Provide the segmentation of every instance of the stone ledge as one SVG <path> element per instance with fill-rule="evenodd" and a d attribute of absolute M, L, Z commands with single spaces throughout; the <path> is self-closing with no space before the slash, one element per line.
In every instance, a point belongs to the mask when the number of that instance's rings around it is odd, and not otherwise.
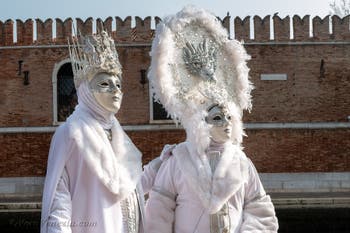
<path fill-rule="evenodd" d="M 41 211 L 42 206 L 41 202 L 11 202 L 9 203 L 0 203 L 0 212 L 34 212 Z"/>
<path fill-rule="evenodd" d="M 301 208 L 350 208 L 350 196 L 346 197 L 296 197 L 294 196 L 298 194 L 293 194 L 293 197 L 272 197 L 272 201 L 276 209 L 283 209 L 294 208 L 292 209 Z M 29 200 L 25 202 L 19 199 L 19 201 L 12 200 L 11 202 L 0 202 L 0 212 L 36 212 L 41 211 L 42 205 L 41 201 L 31 201 Z M 304 194 L 300 193 L 300 196 Z M 278 195 L 277 193 L 273 195 Z"/>
<path fill-rule="evenodd" d="M 285 192 L 267 193 L 270 195 L 276 209 L 293 208 L 350 208 L 350 192 L 346 191 L 341 192 L 289 192 Z"/>
<path fill-rule="evenodd" d="M 350 208 L 350 197 L 348 198 L 295 198 L 289 199 L 285 198 L 277 199 L 272 199 L 273 202 L 276 209 L 299 208 Z"/>

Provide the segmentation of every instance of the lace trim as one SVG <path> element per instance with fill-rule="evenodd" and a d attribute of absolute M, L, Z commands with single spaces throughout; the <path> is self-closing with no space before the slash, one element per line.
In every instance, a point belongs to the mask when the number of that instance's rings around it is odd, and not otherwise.
<path fill-rule="evenodd" d="M 217 213 L 210 215 L 210 232 L 213 233 L 228 233 L 230 232 L 231 224 L 229 212 L 229 207 L 228 203 L 225 203 L 223 206 Z"/>
<path fill-rule="evenodd" d="M 139 218 L 140 216 L 138 202 L 137 198 L 136 191 L 135 191 L 128 197 L 122 201 L 121 202 L 121 207 L 123 219 L 124 232 L 129 233 L 138 233 L 139 229 Z"/>

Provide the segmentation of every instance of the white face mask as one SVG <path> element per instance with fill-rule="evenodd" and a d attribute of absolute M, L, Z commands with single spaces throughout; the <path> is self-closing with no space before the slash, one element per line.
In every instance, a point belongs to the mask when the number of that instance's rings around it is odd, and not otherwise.
<path fill-rule="evenodd" d="M 230 140 L 232 136 L 232 128 L 233 128 L 231 116 L 227 110 L 227 109 L 222 107 L 218 105 L 214 105 L 216 106 L 210 108 L 208 112 L 208 116 L 206 118 L 206 122 L 212 126 L 210 130 L 210 135 L 213 141 L 220 143 L 224 143 Z"/>
<path fill-rule="evenodd" d="M 97 73 L 94 77 L 89 83 L 90 90 L 92 91 L 93 95 L 98 103 L 104 108 L 110 112 L 117 113 L 120 108 L 123 93 L 121 91 L 121 81 L 119 77 L 115 75 L 106 73 Z"/>

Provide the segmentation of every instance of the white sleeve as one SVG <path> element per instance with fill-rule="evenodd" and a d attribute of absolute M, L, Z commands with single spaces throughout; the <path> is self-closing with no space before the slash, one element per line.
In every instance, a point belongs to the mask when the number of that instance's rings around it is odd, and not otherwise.
<path fill-rule="evenodd" d="M 68 174 L 65 167 L 64 168 L 55 193 L 48 220 L 48 233 L 71 233 L 71 226 L 70 228 L 71 220 L 72 207 L 71 200 L 71 196 L 69 190 L 69 179 Z"/>
<path fill-rule="evenodd" d="M 243 212 L 243 221 L 240 232 L 244 233 L 257 232 L 277 232 L 278 228 L 278 222 L 275 213 L 274 207 L 269 196 L 266 193 L 259 178 L 258 174 L 254 166 L 249 159 L 249 175 L 248 182 L 245 186 L 245 194 Z"/>
<path fill-rule="evenodd" d="M 154 183 L 157 172 L 162 162 L 158 156 L 156 159 L 154 159 L 146 165 L 144 166 L 143 173 L 141 179 L 142 188 L 144 192 L 144 193 L 148 193 L 152 187 Z"/>
<path fill-rule="evenodd" d="M 173 229 L 176 201 L 176 190 L 173 177 L 175 172 L 174 167 L 175 158 L 171 157 L 166 161 L 163 162 L 159 170 L 155 180 L 155 183 L 150 193 L 148 201 L 146 203 L 146 211 L 145 232 L 150 233 L 172 233 Z"/>
<path fill-rule="evenodd" d="M 144 167 L 143 173 L 141 178 L 141 182 L 144 193 L 148 193 L 151 189 L 153 185 L 158 171 L 163 161 L 165 161 L 172 155 L 172 151 L 176 145 L 174 144 L 172 145 L 166 144 L 163 149 L 159 157 L 157 157 L 151 161 L 146 165 Z"/>

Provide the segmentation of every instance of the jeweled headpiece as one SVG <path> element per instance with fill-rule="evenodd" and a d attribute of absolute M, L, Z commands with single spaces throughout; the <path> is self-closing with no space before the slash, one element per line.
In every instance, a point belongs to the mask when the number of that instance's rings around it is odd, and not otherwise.
<path fill-rule="evenodd" d="M 122 68 L 120 63 L 113 38 L 110 37 L 106 31 L 102 31 L 98 34 L 89 36 L 85 36 L 79 35 L 71 40 L 73 44 L 69 44 L 69 51 L 73 70 L 75 87 L 77 88 L 84 79 L 91 80 L 97 73 L 104 72 L 114 74 L 121 77 L 122 72 Z"/>
<path fill-rule="evenodd" d="M 209 47 L 206 38 L 204 41 L 199 43 L 197 47 L 190 42 L 186 42 L 186 47 L 183 48 L 183 59 L 185 63 L 186 68 L 188 72 L 207 81 L 216 81 L 215 74 L 217 62 L 216 51 L 216 47 Z"/>
<path fill-rule="evenodd" d="M 167 17 L 157 26 L 155 38 L 152 45 L 151 55 L 152 59 L 148 76 L 155 99 L 160 102 L 175 121 L 180 121 L 188 134 L 192 132 L 199 143 L 198 129 L 206 126 L 204 120 L 208 107 L 214 104 L 225 106 L 237 117 L 237 121 L 241 121 L 242 110 L 251 108 L 251 98 L 250 93 L 252 89 L 248 74 L 249 70 L 246 64 L 249 56 L 240 42 L 230 39 L 226 30 L 214 15 L 202 9 L 188 6 L 175 15 Z M 233 139 L 239 144 L 244 133 L 240 124 Z"/>

